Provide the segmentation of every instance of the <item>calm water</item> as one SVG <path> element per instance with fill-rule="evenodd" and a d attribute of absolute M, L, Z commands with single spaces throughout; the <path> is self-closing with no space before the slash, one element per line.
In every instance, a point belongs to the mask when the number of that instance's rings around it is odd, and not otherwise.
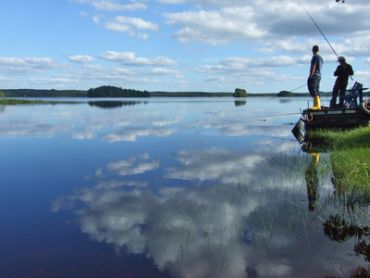
<path fill-rule="evenodd" d="M 338 235 L 338 231 L 324 228 L 337 220 L 360 227 L 368 226 L 368 203 L 364 199 L 351 209 L 343 205 L 347 192 L 338 192 L 331 181 L 332 173 L 328 154 L 321 154 L 318 165 L 314 163 L 312 156 L 302 151 L 290 131 L 299 116 L 292 114 L 307 106 L 307 99 L 277 99 L 253 98 L 243 102 L 236 102 L 231 98 L 153 98 L 144 101 L 140 100 L 4 107 L 0 107 L 0 214 L 2 222 L 0 232 L 0 277 L 323 277 L 327 276 L 348 277 L 360 267 L 368 267 L 367 257 L 355 248 L 359 240 L 352 234 Z"/>

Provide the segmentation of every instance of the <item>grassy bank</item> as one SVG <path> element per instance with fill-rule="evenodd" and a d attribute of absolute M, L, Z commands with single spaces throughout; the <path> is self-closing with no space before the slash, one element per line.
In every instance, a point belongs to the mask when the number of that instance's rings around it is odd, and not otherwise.
<path fill-rule="evenodd" d="M 0 105 L 4 105 L 2 106 L 9 105 L 15 105 L 34 104 L 64 104 L 68 103 L 69 104 L 74 103 L 78 103 L 74 101 L 68 102 L 70 101 L 58 101 L 40 100 L 34 100 L 20 99 L 4 98 L 0 98 Z"/>
<path fill-rule="evenodd" d="M 339 131 L 321 130 L 308 133 L 309 138 L 329 151 L 331 155 L 332 166 L 337 186 L 344 186 L 348 189 L 358 189 L 365 190 L 367 194 L 370 193 L 370 127 L 366 127 L 344 131 Z"/>
<path fill-rule="evenodd" d="M 39 100 L 20 100 L 16 99 L 0 98 L 0 105 L 11 105 L 28 104 L 41 104 L 45 103 L 45 101 Z"/>

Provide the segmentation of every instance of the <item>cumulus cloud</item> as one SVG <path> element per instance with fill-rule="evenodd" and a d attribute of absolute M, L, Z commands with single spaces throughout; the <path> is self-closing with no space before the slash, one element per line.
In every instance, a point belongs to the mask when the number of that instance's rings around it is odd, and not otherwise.
<path fill-rule="evenodd" d="M 161 67 L 157 67 L 157 68 L 152 69 L 152 73 L 155 75 L 166 76 L 166 75 L 173 76 L 177 78 L 182 78 L 183 76 L 179 71 L 171 69 Z"/>
<path fill-rule="evenodd" d="M 224 43 L 232 39 L 245 38 L 254 39 L 261 38 L 265 32 L 249 19 L 253 16 L 253 10 L 249 7 L 242 7 L 240 8 L 226 8 L 220 11 L 189 11 L 174 13 L 167 13 L 165 16 L 169 24 L 174 24 L 184 26 L 175 35 L 176 38 L 183 42 L 194 41 L 199 41 L 212 44 Z"/>
<path fill-rule="evenodd" d="M 101 57 L 107 60 L 117 62 L 128 65 L 141 66 L 164 66 L 173 65 L 175 62 L 171 59 L 164 56 L 160 56 L 153 58 L 151 58 L 137 57 L 135 53 L 133 52 L 126 52 L 106 51 Z"/>
<path fill-rule="evenodd" d="M 74 56 L 70 56 L 69 59 L 70 61 L 78 63 L 83 63 L 83 64 L 92 62 L 95 59 L 91 56 L 87 55 L 72 55 Z"/>
<path fill-rule="evenodd" d="M 220 60 L 218 64 L 212 65 L 205 65 L 199 68 L 200 71 L 208 72 L 229 73 L 235 74 L 235 72 L 243 72 L 248 71 L 252 68 L 267 68 L 282 67 L 295 66 L 301 64 L 305 64 L 309 63 L 311 57 L 300 58 L 288 56 L 276 56 L 278 57 L 259 58 L 237 57 L 231 57 Z"/>
<path fill-rule="evenodd" d="M 56 62 L 53 61 L 53 59 L 46 57 L 21 57 L 23 58 L 16 57 L 12 57 L 0 56 L 0 69 L 4 68 L 11 71 L 24 71 L 29 72 L 43 70 L 52 69 L 56 67 Z"/>
<path fill-rule="evenodd" d="M 125 11 L 144 10 L 148 7 L 147 6 L 144 2 L 138 1 L 129 1 L 127 4 L 127 1 L 111 0 L 74 0 L 75 2 L 83 4 L 88 4 L 92 6 L 97 10 L 100 11 L 114 12 Z"/>
<path fill-rule="evenodd" d="M 307 16 L 302 6 L 299 2 L 294 2 L 286 0 L 282 1 L 276 1 L 264 0 L 245 3 L 245 1 L 197 1 L 198 4 L 212 7 L 209 9 L 204 8 L 199 10 L 194 10 L 164 14 L 169 24 L 180 26 L 180 30 L 174 35 L 178 40 L 182 42 L 200 41 L 205 43 L 216 44 L 224 43 L 236 40 L 260 40 L 261 44 L 266 39 L 275 39 L 279 37 L 284 37 L 289 39 L 292 36 L 319 35 L 317 30 Z M 351 5 L 339 5 L 331 1 L 306 1 L 302 4 L 314 15 L 316 20 L 325 32 L 332 35 L 350 33 L 355 33 L 368 30 L 369 25 L 366 19 L 369 12 L 370 8 L 365 1 L 359 1 L 351 2 Z M 185 1 L 191 4 L 194 1 Z"/>
<path fill-rule="evenodd" d="M 145 33 L 139 32 L 140 30 L 149 31 L 157 31 L 159 30 L 159 26 L 157 24 L 135 17 L 117 16 L 114 20 L 106 22 L 105 24 L 105 28 L 109 30 L 114 31 L 126 33 L 131 36 L 140 38 L 141 39 L 146 40 L 149 36 L 149 35 Z"/>

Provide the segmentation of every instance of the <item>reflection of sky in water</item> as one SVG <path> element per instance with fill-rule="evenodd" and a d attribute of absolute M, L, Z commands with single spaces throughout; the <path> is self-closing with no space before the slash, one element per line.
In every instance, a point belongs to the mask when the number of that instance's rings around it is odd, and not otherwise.
<path fill-rule="evenodd" d="M 70 242 L 83 251 L 87 244 L 102 243 L 100 248 L 108 247 L 127 259 L 143 256 L 139 263 L 133 264 L 128 270 L 136 274 L 139 268 L 149 268 L 147 260 L 163 273 L 176 277 L 251 277 L 313 277 L 327 275 L 345 275 L 364 263 L 363 258 L 354 256 L 352 240 L 340 244 L 330 241 L 323 233 L 322 222 L 331 214 L 336 214 L 341 209 L 332 206 L 333 187 L 330 181 L 330 163 L 325 155 L 321 160 L 319 175 L 320 183 L 317 189 L 316 210 L 309 213 L 305 171 L 311 160 L 302 152 L 289 131 L 299 115 L 287 115 L 305 106 L 307 99 L 294 99 L 289 102 L 260 98 L 248 99 L 245 105 L 235 105 L 231 98 L 204 99 L 165 99 L 159 98 L 142 103 L 106 109 L 85 104 L 6 107 L 0 115 L 0 141 L 4 147 L 1 151 L 0 182 L 7 185 L 1 189 L 1 198 L 10 214 L 5 218 L 11 222 L 9 229 L 1 232 L 4 239 L 16 234 L 22 243 L 36 242 L 50 260 L 43 241 L 34 236 L 27 237 L 22 231 L 25 227 L 32 230 L 38 227 L 40 235 L 47 233 L 59 238 L 52 250 L 59 250 Z M 77 233 L 67 237 L 66 228 L 78 227 L 89 239 L 88 243 Z M 2 250 L 1 256 L 7 254 L 11 263 L 11 246 Z M 95 249 L 91 253 L 95 261 L 102 249 Z M 70 214 L 71 209 L 77 215 L 78 223 Z M 54 212 L 49 215 L 50 201 Z M 124 267 L 122 260 L 116 267 Z M 150 270 L 152 277 L 159 275 Z M 105 264 L 102 269 L 113 267 Z M 10 221 L 17 216 L 18 222 Z M 64 256 L 72 255 L 65 251 Z"/>

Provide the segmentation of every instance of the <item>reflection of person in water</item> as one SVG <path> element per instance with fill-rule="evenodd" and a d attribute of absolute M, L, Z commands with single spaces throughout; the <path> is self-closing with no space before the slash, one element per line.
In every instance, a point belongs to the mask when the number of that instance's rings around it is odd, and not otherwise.
<path fill-rule="evenodd" d="M 307 169 L 306 170 L 305 177 L 307 188 L 307 194 L 309 203 L 308 204 L 308 208 L 311 212 L 312 211 L 314 210 L 317 198 L 317 193 L 319 180 L 318 177 L 317 168 L 319 161 L 320 157 L 320 153 L 311 153 L 311 162 Z"/>

